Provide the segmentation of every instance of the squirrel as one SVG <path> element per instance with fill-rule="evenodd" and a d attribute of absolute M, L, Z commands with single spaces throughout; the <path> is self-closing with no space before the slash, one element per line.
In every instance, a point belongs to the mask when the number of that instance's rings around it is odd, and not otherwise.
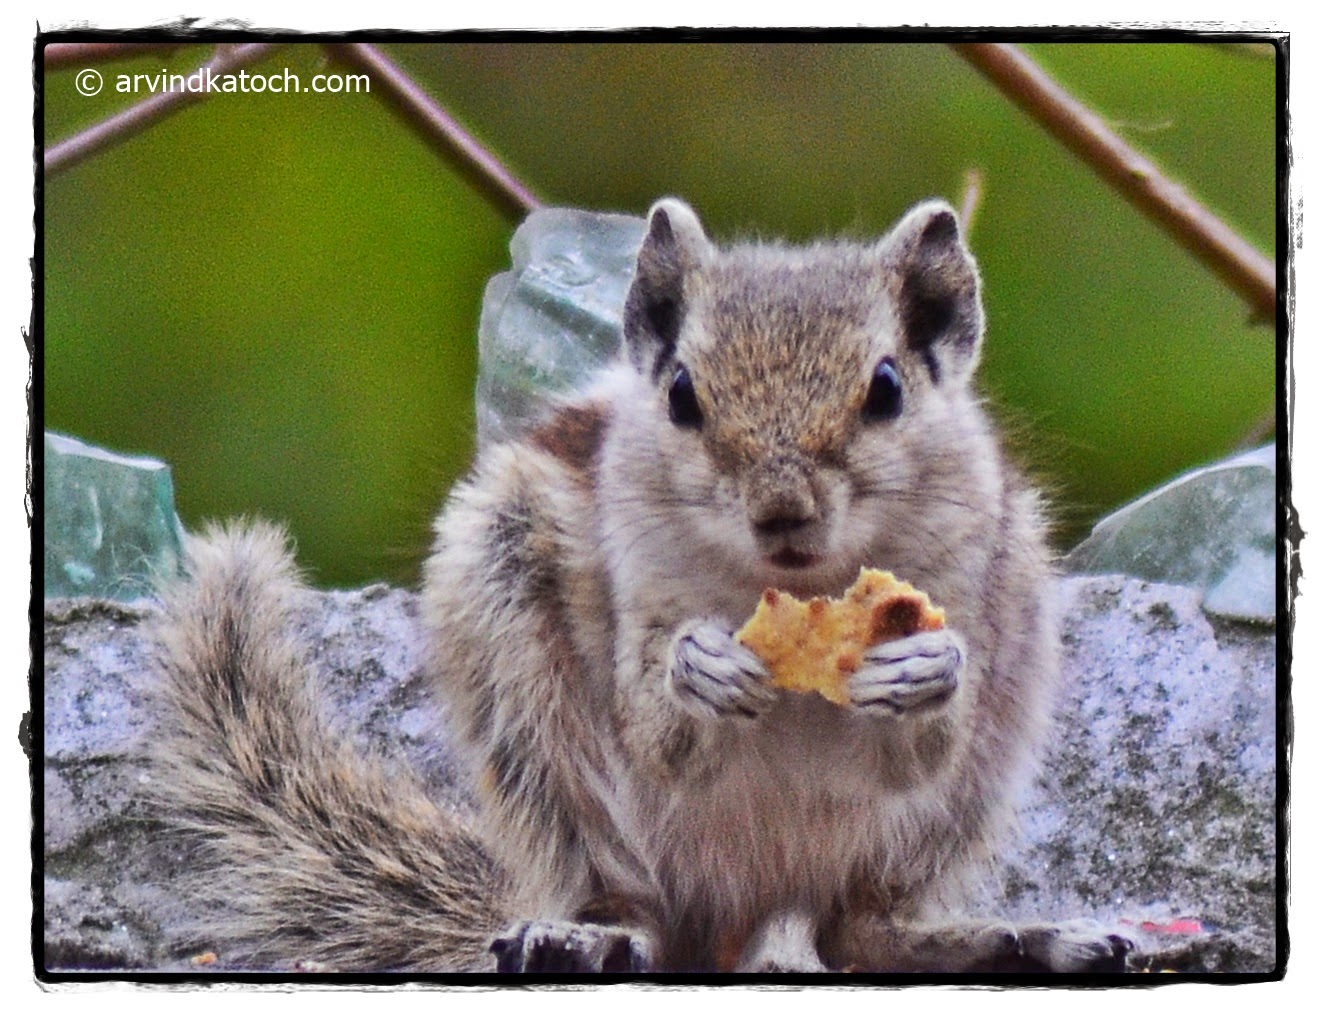
<path fill-rule="evenodd" d="M 170 592 L 158 631 L 168 717 L 152 787 L 167 819 L 200 840 L 213 867 L 197 886 L 219 911 L 204 933 L 258 961 L 293 956 L 345 970 L 658 971 L 725 970 L 827 971 L 1121 970 L 1131 943 L 1097 924 L 960 920 L 949 911 L 1002 844 L 1047 726 L 1057 678 L 1058 625 L 1040 496 L 1006 459 L 972 386 L 984 332 L 980 274 L 949 204 L 921 202 L 877 243 L 715 245 L 687 204 L 669 197 L 653 205 L 624 308 L 620 358 L 586 390 L 556 403 L 524 437 L 485 448 L 440 514 L 419 600 L 429 671 L 472 769 L 479 813 L 440 806 L 409 771 L 356 751 L 325 723 L 291 619 L 301 587 L 282 533 L 264 524 L 213 529 L 190 546 L 192 577 Z M 773 688 L 764 664 L 733 636 L 768 586 L 803 596 L 839 595 L 863 566 L 883 566 L 926 591 L 947 613 L 947 626 L 871 647 L 847 683 L 849 705 Z"/>

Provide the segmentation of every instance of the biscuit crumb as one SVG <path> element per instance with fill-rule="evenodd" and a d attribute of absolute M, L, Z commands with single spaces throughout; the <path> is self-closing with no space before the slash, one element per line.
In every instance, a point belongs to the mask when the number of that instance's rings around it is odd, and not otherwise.
<path fill-rule="evenodd" d="M 797 692 L 817 692 L 839 706 L 849 704 L 845 680 L 859 669 L 865 649 L 882 642 L 944 627 L 944 609 L 932 606 L 928 596 L 888 572 L 863 567 L 854 583 L 839 600 L 817 597 L 805 602 L 780 589 L 766 589 L 751 619 L 737 632 L 736 640 L 756 653 L 770 670 L 773 685 Z"/>

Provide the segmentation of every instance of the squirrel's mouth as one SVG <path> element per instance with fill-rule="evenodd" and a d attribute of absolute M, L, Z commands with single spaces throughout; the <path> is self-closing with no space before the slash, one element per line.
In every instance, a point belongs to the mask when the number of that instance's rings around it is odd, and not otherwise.
<path fill-rule="evenodd" d="M 819 555 L 800 551 L 791 547 L 784 547 L 769 556 L 769 560 L 774 566 L 792 570 L 801 570 L 812 566 L 820 560 Z"/>

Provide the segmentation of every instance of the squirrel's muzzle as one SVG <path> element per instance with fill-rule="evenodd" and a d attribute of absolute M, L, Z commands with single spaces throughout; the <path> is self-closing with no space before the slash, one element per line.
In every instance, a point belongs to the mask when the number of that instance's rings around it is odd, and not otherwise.
<path fill-rule="evenodd" d="M 744 500 L 747 518 L 759 546 L 772 559 L 780 555 L 800 560 L 814 557 L 823 545 L 821 499 L 814 484 L 810 467 L 802 460 L 788 456 L 776 456 L 758 465 L 745 477 Z"/>

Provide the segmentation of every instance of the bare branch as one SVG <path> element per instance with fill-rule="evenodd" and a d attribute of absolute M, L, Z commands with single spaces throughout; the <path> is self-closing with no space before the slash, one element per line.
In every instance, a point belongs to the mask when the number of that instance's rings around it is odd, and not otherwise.
<path fill-rule="evenodd" d="M 963 192 L 959 206 L 959 216 L 963 231 L 965 236 L 970 235 L 975 215 L 980 203 L 982 191 L 982 177 L 980 171 L 975 168 L 968 168 L 964 174 L 964 183 Z"/>
<path fill-rule="evenodd" d="M 353 66 L 371 72 L 373 83 L 382 85 L 384 94 L 408 124 L 448 156 L 456 158 L 472 177 L 507 208 L 521 215 L 540 206 L 542 202 L 489 151 L 474 138 L 403 70 L 373 45 L 365 43 L 336 43 L 325 46 L 334 57 Z"/>
<path fill-rule="evenodd" d="M 206 90 L 194 92 L 184 90 L 158 93 L 47 149 L 44 158 L 44 173 L 48 179 L 97 153 L 135 136 L 165 117 L 206 98 Z M 276 47 L 273 43 L 253 43 L 240 45 L 220 45 L 211 59 L 195 72 L 208 70 L 214 75 L 227 74 L 258 61 Z"/>
<path fill-rule="evenodd" d="M 43 48 L 43 66 L 45 70 L 54 70 L 76 65 L 83 66 L 139 56 L 155 52 L 165 53 L 181 47 L 185 43 L 138 43 L 121 42 L 117 43 L 50 43 Z"/>
<path fill-rule="evenodd" d="M 1276 266 L 1268 259 L 1195 200 L 1185 189 L 1165 177 L 1156 166 L 1111 131 L 1101 118 L 1072 97 L 1015 46 L 995 43 L 958 43 L 952 47 L 1072 151 L 1204 263 L 1251 305 L 1255 318 L 1273 321 L 1277 302 Z"/>
<path fill-rule="evenodd" d="M 1234 449 L 1240 451 L 1255 447 L 1276 435 L 1276 411 L 1272 408 L 1269 412 L 1256 421 L 1244 436 L 1237 443 Z"/>

